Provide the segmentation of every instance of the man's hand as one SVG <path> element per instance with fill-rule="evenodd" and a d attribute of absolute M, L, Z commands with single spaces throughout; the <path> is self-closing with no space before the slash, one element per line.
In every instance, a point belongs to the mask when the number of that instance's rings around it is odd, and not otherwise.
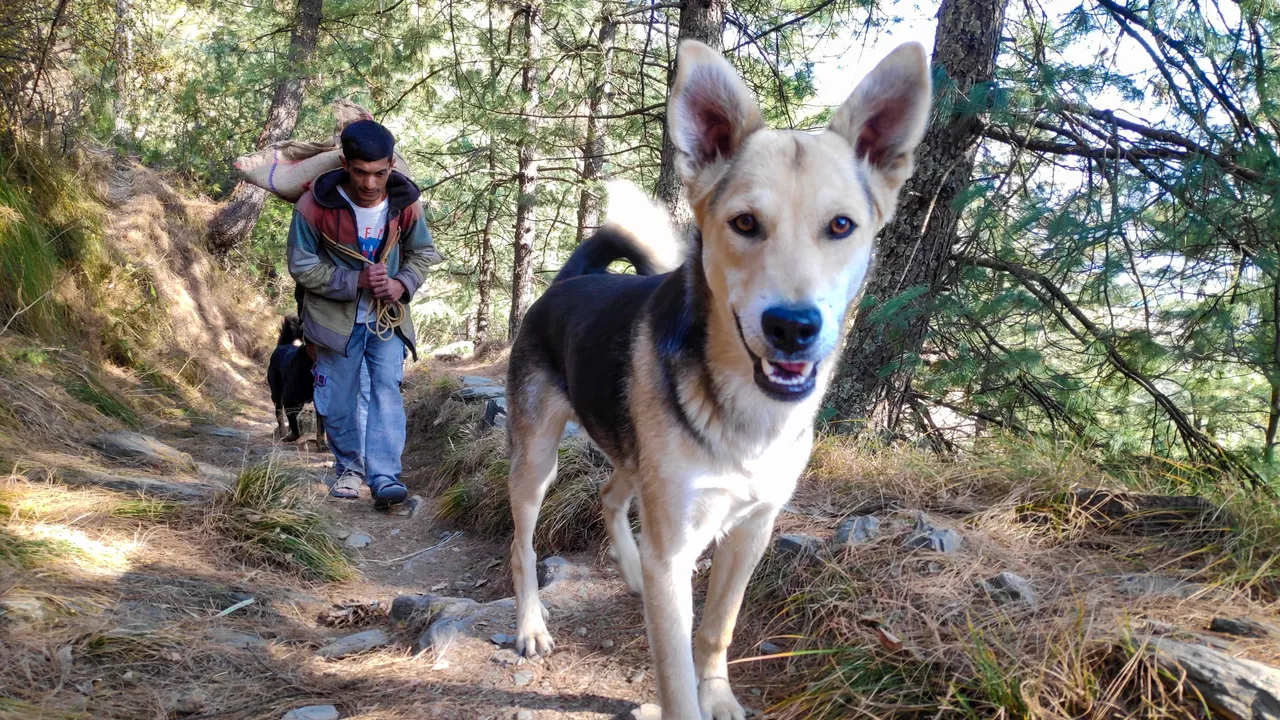
<path fill-rule="evenodd" d="M 380 285 L 385 283 L 387 279 L 387 269 L 384 263 L 377 263 L 365 267 L 360 273 L 357 283 L 358 289 L 367 289 L 374 290 L 376 295 L 376 288 Z"/>
<path fill-rule="evenodd" d="M 404 285 L 399 281 L 393 278 L 384 278 L 384 282 L 373 288 L 375 298 L 387 302 L 395 302 L 399 301 L 406 291 Z"/>

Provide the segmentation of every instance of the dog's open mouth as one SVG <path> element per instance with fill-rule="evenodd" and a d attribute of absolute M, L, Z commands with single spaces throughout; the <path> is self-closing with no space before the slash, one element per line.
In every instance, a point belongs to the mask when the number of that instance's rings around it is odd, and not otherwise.
<path fill-rule="evenodd" d="M 797 361 L 765 360 L 753 352 L 745 339 L 740 320 L 735 313 L 735 319 L 743 346 L 754 363 L 754 380 L 763 392 L 770 397 L 782 401 L 796 401 L 807 397 L 816 385 L 818 361 Z"/>
<path fill-rule="evenodd" d="M 755 382 L 767 395 L 782 400 L 798 400 L 807 396 L 816 387 L 817 363 L 804 361 L 796 362 L 770 361 L 755 356 Z"/>

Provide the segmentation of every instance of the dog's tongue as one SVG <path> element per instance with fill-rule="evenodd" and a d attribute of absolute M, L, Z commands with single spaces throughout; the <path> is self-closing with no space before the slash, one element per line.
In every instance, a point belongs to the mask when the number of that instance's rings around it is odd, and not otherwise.
<path fill-rule="evenodd" d="M 771 363 L 776 367 L 786 372 L 794 375 L 798 375 L 807 371 L 810 363 L 802 362 L 780 362 L 776 361 Z"/>

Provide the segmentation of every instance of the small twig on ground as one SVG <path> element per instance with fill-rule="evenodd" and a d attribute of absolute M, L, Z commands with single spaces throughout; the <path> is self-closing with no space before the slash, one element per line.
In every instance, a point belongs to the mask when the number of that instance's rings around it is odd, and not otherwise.
<path fill-rule="evenodd" d="M 376 564 L 390 564 L 406 560 L 430 551 L 442 547 L 450 542 L 457 537 L 463 534 L 461 530 L 451 534 L 442 541 L 434 545 L 408 554 L 400 557 L 383 560 L 367 560 Z"/>

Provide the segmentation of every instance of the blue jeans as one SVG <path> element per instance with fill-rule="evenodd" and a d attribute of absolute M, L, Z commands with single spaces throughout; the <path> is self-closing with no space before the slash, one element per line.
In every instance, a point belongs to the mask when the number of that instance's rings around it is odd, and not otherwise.
<path fill-rule="evenodd" d="M 405 443 L 405 416 L 401 387 L 406 349 L 398 335 L 382 341 L 362 324 L 357 322 L 348 343 L 346 356 L 319 346 L 314 372 L 316 378 L 314 401 L 317 412 L 325 417 L 326 432 L 339 475 L 348 470 L 357 472 L 363 468 L 367 484 L 375 487 L 391 480 L 399 482 L 402 468 L 401 459 Z M 360 403 L 364 373 L 368 372 L 368 402 Z"/>

